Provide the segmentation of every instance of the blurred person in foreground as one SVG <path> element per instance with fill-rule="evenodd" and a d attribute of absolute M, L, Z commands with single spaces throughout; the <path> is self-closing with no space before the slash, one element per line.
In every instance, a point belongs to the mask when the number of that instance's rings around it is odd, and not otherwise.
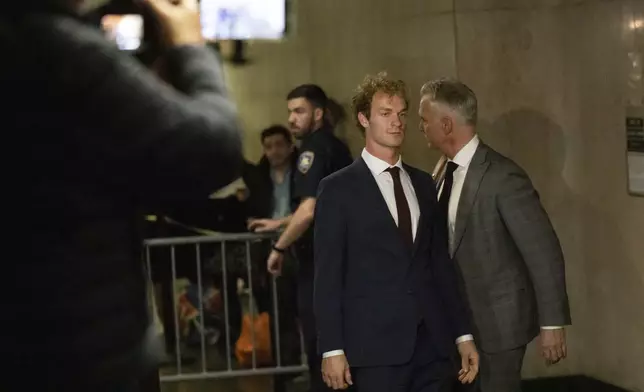
<path fill-rule="evenodd" d="M 118 51 L 97 29 L 81 22 L 82 13 L 92 10 L 85 1 L 61 0 L 56 2 L 27 1 L 11 5 L 0 21 L 0 48 L 11 57 L 3 56 L 0 92 L 6 98 L 2 109 L 3 131 L 12 137 L 10 156 L 13 152 L 21 174 L 4 177 L 7 187 L 21 190 L 5 201 L 21 214 L 8 214 L 9 224 L 18 234 L 7 240 L 9 251 L 21 253 L 5 271 L 3 289 L 14 295 L 3 294 L 1 333 L 6 339 L 2 351 L 7 360 L 0 373 L 0 390 L 97 391 L 139 391 L 141 378 L 154 369 L 156 357 L 149 338 L 153 335 L 147 299 L 138 223 L 141 212 L 201 198 L 236 178 L 242 163 L 240 136 L 234 108 L 228 99 L 217 57 L 206 48 L 201 33 L 196 1 L 147 0 L 142 3 L 156 16 L 166 41 L 163 56 L 167 82 L 163 82 L 128 55 Z M 21 376 L 28 370 L 33 376 Z"/>
<path fill-rule="evenodd" d="M 471 332 L 465 303 L 456 286 L 456 271 L 448 255 L 445 228 L 440 220 L 433 181 L 429 174 L 403 163 L 401 153 L 406 131 L 408 103 L 405 83 L 382 74 L 366 77 L 353 98 L 353 109 L 357 124 L 365 139 L 365 146 L 360 157 L 351 165 L 327 177 L 320 183 L 315 212 L 315 284 L 314 303 L 320 351 L 323 355 L 322 374 L 328 386 L 338 391 L 354 384 L 358 392 L 449 392 L 454 382 L 471 383 L 477 375 L 478 355 Z M 457 349 L 461 357 L 460 371 L 456 369 L 452 356 Z"/>
<path fill-rule="evenodd" d="M 421 119 L 420 128 L 432 148 L 438 149 L 446 156 L 443 174 L 437 178 L 440 214 L 448 233 L 450 251 L 460 275 L 461 288 L 468 301 L 475 328 L 474 334 L 481 349 L 481 372 L 475 390 L 483 392 L 516 392 L 521 390 L 521 371 L 527 344 L 539 335 L 541 353 L 548 364 L 555 364 L 567 356 L 567 350 L 564 326 L 571 324 L 570 309 L 566 288 L 564 258 L 558 238 L 533 186 L 526 172 L 510 159 L 498 153 L 480 139 L 477 133 L 478 107 L 476 94 L 467 86 L 458 80 L 446 78 L 428 82 L 421 88 L 419 114 Z"/>

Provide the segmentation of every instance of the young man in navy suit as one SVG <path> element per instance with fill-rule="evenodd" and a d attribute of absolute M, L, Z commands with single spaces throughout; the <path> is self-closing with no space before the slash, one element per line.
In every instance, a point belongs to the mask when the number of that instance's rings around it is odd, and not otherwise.
<path fill-rule="evenodd" d="M 324 179 L 319 188 L 315 214 L 315 283 L 314 306 L 319 339 L 319 350 L 323 357 L 322 372 L 325 383 L 333 389 L 344 389 L 353 384 L 359 392 L 388 392 L 399 391 L 420 392 L 449 391 L 456 377 L 463 383 L 471 383 L 477 375 L 479 358 L 470 330 L 465 305 L 457 290 L 455 269 L 448 255 L 444 220 L 439 218 L 434 184 L 430 175 L 402 163 L 400 152 L 405 135 L 408 104 L 404 82 L 387 79 L 386 73 L 365 78 L 353 99 L 354 115 L 367 141 L 360 160 Z M 455 345 L 460 353 L 462 367 L 458 374 L 451 358 Z"/>

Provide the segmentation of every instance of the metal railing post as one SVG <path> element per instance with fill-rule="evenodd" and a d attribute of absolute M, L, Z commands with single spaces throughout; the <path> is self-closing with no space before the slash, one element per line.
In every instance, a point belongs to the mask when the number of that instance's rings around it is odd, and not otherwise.
<path fill-rule="evenodd" d="M 151 248 L 169 248 L 171 273 L 171 285 L 173 312 L 174 342 L 176 354 L 176 373 L 150 376 L 144 387 L 145 392 L 159 392 L 160 386 L 159 382 L 172 382 L 266 375 L 281 375 L 305 372 L 307 368 L 306 364 L 292 365 L 283 363 L 284 359 L 281 345 L 282 341 L 280 321 L 280 307 L 278 293 L 278 282 L 271 276 L 266 290 L 258 291 L 261 287 L 255 287 L 251 244 L 256 241 L 270 241 L 275 239 L 276 233 L 242 233 L 238 234 L 220 234 L 203 236 L 149 239 L 144 241 L 145 259 L 150 281 L 152 280 L 151 267 Z M 231 339 L 231 316 L 229 288 L 231 273 L 231 264 L 227 254 L 230 243 L 243 242 L 245 254 L 245 273 L 241 271 L 241 276 L 247 275 L 248 289 L 249 318 L 251 323 L 250 337 L 252 347 L 251 368 L 237 369 L 233 364 L 233 351 Z M 209 330 L 205 305 L 206 294 L 204 289 L 210 281 L 204 273 L 204 263 L 202 259 L 202 244 L 219 244 L 221 255 L 221 284 L 219 292 L 222 298 L 224 324 L 221 338 L 225 339 L 225 366 L 223 370 L 209 371 L 207 360 L 208 339 L 206 335 Z M 176 246 L 192 245 L 195 252 L 197 299 L 196 308 L 190 307 L 194 318 L 198 311 L 199 321 L 194 323 L 199 334 L 199 347 L 201 363 L 200 369 L 190 373 L 190 365 L 182 363 L 182 340 L 180 306 L 184 302 L 177 291 L 178 271 L 177 264 L 184 261 L 177 258 Z M 255 294 L 265 292 L 271 299 L 268 310 L 273 335 L 270 340 L 273 346 L 273 366 L 265 367 L 265 363 L 258 364 L 257 337 L 254 328 L 258 310 Z M 299 349 L 304 350 L 301 340 Z M 262 273 L 261 268 L 254 275 Z"/>

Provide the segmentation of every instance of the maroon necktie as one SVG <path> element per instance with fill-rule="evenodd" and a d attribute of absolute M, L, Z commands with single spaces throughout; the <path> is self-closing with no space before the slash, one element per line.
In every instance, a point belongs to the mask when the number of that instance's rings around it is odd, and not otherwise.
<path fill-rule="evenodd" d="M 398 217 L 398 228 L 405 243 L 411 249 L 413 245 L 412 225 L 410 209 L 402 185 L 400 177 L 400 167 L 389 167 L 386 171 L 390 173 L 392 177 L 394 185 L 394 191 Z"/>

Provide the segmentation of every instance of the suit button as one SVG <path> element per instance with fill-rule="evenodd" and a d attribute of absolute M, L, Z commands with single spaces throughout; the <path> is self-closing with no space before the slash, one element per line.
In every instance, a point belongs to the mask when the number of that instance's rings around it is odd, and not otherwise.
<path fill-rule="evenodd" d="M 409 295 L 413 295 L 414 293 L 414 291 L 410 289 L 408 291 L 407 289 L 407 294 Z"/>

